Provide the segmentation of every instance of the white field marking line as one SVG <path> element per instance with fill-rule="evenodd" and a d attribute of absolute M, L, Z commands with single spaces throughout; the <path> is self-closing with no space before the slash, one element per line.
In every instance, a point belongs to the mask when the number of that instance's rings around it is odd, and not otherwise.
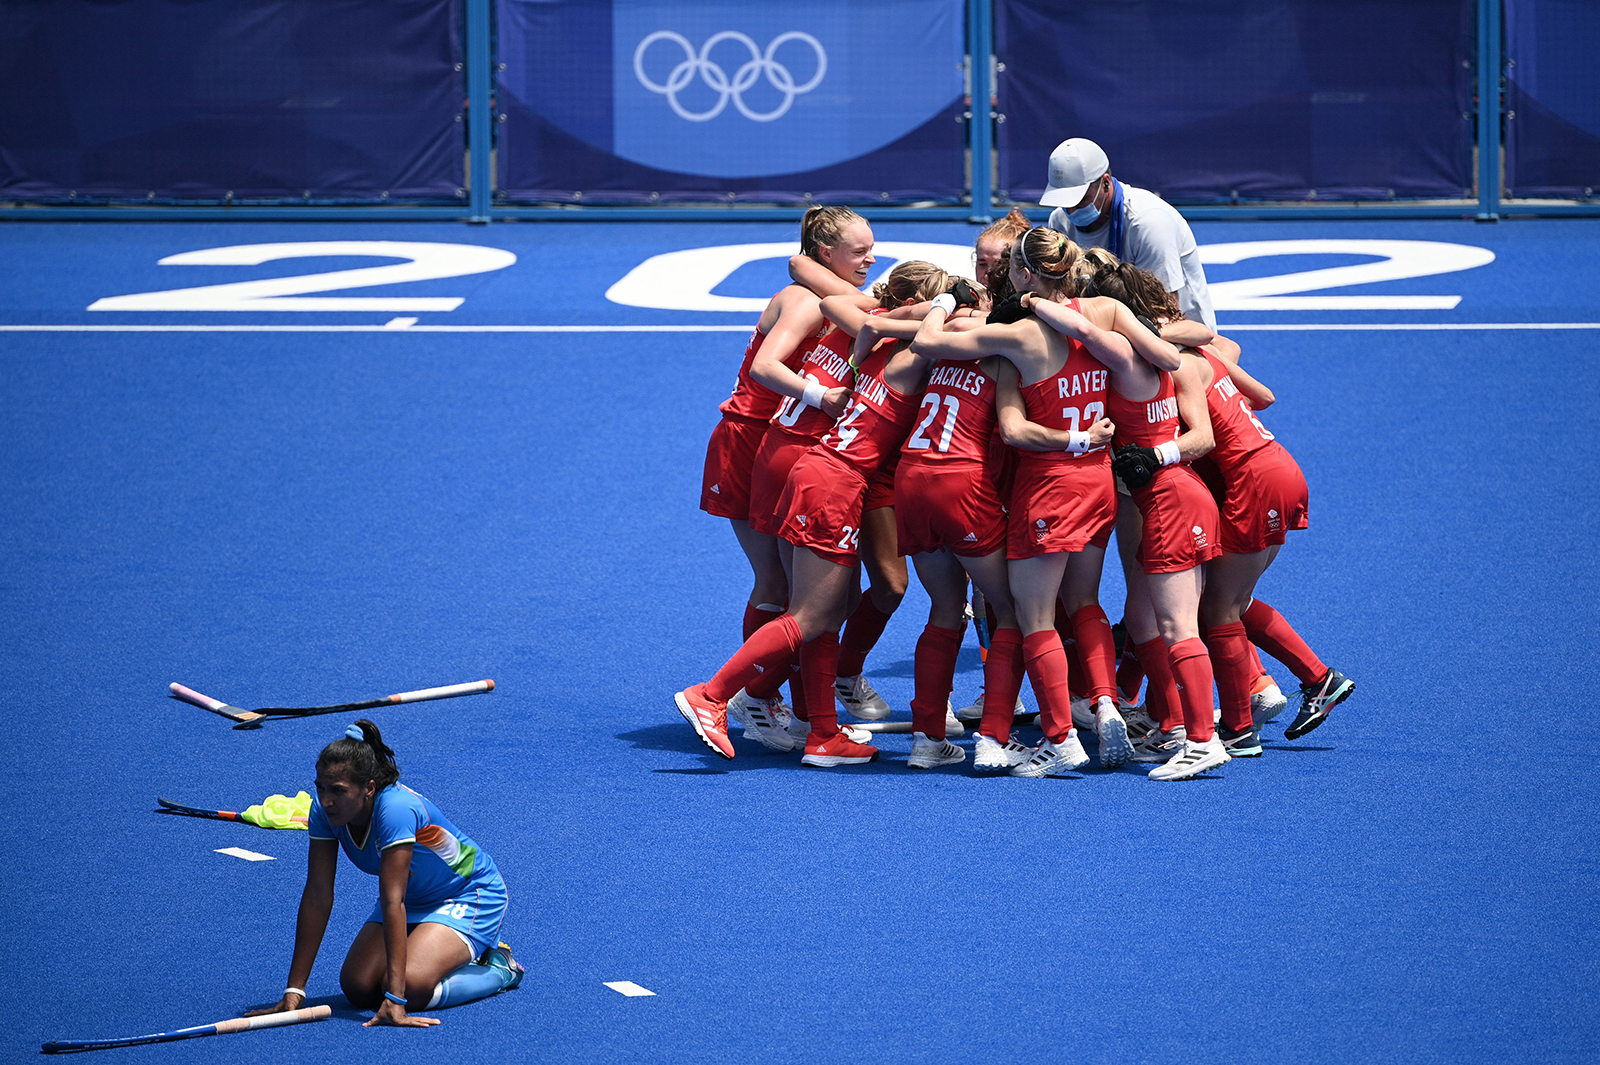
<path fill-rule="evenodd" d="M 216 853 L 227 855 L 253 862 L 270 861 L 276 859 L 271 856 L 237 847 L 217 848 Z"/>
<path fill-rule="evenodd" d="M 416 325 L 419 319 L 415 317 L 396 317 L 385 323 L 383 328 L 390 329 L 405 329 Z"/>
<path fill-rule="evenodd" d="M 603 982 L 605 986 L 627 997 L 655 996 L 655 992 L 649 990 L 631 981 L 615 981 L 611 982 Z"/>
<path fill-rule="evenodd" d="M 0 324 L 0 332 L 119 332 L 140 333 L 211 332 L 269 332 L 338 333 L 342 332 L 405 333 L 643 333 L 748 332 L 755 327 L 754 323 L 742 325 L 476 325 L 282 325 L 74 325 Z M 1222 323 L 1218 327 L 1225 331 L 1430 331 L 1558 330 L 1600 330 L 1600 322 L 1445 323 Z"/>

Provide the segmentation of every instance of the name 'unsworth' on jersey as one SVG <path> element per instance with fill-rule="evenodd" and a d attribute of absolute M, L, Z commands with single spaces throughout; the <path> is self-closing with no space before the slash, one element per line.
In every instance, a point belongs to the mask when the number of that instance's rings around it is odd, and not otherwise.
<path fill-rule="evenodd" d="M 1150 424 L 1155 424 L 1178 417 L 1177 397 L 1173 396 L 1152 401 L 1146 404 L 1147 420 Z"/>

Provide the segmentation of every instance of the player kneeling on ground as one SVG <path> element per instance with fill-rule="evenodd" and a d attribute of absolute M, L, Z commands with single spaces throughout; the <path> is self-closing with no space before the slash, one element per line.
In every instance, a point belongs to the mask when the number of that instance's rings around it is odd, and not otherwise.
<path fill-rule="evenodd" d="M 507 904 L 506 887 L 492 858 L 446 819 L 432 802 L 397 782 L 401 772 L 374 723 L 362 719 L 322 751 L 316 763 L 316 798 L 310 809 L 308 874 L 299 909 L 288 986 L 278 1004 L 247 1016 L 298 1009 L 331 914 L 338 848 L 362 871 L 379 877 L 379 900 L 348 952 L 339 978 L 343 991 L 353 1006 L 377 1011 L 367 1024 L 423 1027 L 440 1023 L 437 1019 L 407 1015 L 407 1010 L 455 1006 L 517 987 L 524 973 L 505 944 L 496 942 Z"/>

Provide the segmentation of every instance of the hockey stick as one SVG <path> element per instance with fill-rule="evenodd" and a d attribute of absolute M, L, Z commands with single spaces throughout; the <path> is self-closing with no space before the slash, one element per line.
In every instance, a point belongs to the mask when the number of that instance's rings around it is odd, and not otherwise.
<path fill-rule="evenodd" d="M 193 817 L 255 824 L 245 819 L 239 812 L 221 810 L 210 810 L 183 805 L 158 797 L 156 801 L 163 808 L 160 812 Z M 294 816 L 289 819 L 306 826 L 308 819 L 302 816 Z"/>
<path fill-rule="evenodd" d="M 223 1034 L 323 1020 L 331 1015 L 331 1006 L 325 1004 L 287 1012 L 253 1017 L 229 1019 L 212 1024 L 147 1035 L 97 1040 L 68 1041 L 53 1041 L 42 1044 L 40 1052 L 49 1054 L 77 1052 L 174 1041 L 218 1034 Z"/>
<path fill-rule="evenodd" d="M 496 685 L 492 679 L 480 681 L 404 692 L 370 700 L 311 707 L 271 707 L 248 710 L 235 707 L 174 682 L 169 687 L 174 697 L 233 720 L 235 729 L 259 729 L 265 720 L 276 718 L 286 719 L 357 711 L 398 704 L 451 698 L 492 691 Z"/>

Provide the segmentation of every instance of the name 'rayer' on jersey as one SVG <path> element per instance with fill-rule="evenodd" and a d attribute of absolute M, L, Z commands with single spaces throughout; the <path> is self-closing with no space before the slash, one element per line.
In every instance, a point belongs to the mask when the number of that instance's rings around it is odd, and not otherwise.
<path fill-rule="evenodd" d="M 900 451 L 905 461 L 986 464 L 991 450 L 991 440 L 996 422 L 996 381 L 981 370 L 975 362 L 936 362 L 931 369 L 927 387 L 919 403 L 914 426 Z"/>
<path fill-rule="evenodd" d="M 1068 356 L 1057 373 L 1020 388 L 1029 421 L 1060 431 L 1085 431 L 1106 415 L 1108 400 L 1109 370 L 1091 355 L 1087 347 L 1077 340 L 1068 339 Z M 1028 464 L 1058 462 L 1082 463 L 1090 466 L 1109 464 L 1109 453 L 1102 446 L 1080 455 L 1061 450 L 1041 452 L 1028 450 L 1021 451 L 1021 462 Z M 1080 310 L 1076 299 L 1067 304 L 1074 310 Z"/>
<path fill-rule="evenodd" d="M 918 408 L 916 396 L 907 396 L 885 384 L 881 376 L 897 345 L 881 344 L 871 352 L 858 371 L 850 403 L 841 417 L 818 442 L 817 448 L 853 467 L 870 483 L 884 462 L 900 448 Z"/>

